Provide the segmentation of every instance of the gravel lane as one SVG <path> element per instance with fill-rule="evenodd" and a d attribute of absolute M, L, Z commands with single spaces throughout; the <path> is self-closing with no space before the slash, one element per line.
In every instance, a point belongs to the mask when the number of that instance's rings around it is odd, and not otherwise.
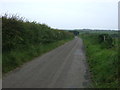
<path fill-rule="evenodd" d="M 77 37 L 73 40 L 51 51 L 39 57 L 38 57 L 31 61 L 25 64 L 21 67 L 11 72 L 4 77 L 3 78 L 3 88 L 84 88 L 89 87 L 90 83 L 90 74 L 89 76 L 88 68 L 85 56 L 84 47 L 83 43 L 81 39 Z"/>

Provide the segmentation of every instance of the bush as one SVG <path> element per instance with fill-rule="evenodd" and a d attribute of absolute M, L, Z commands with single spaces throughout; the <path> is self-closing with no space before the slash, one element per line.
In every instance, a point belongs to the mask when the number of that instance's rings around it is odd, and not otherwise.
<path fill-rule="evenodd" d="M 105 48 L 109 48 L 113 47 L 113 38 L 108 34 L 102 34 L 98 36 L 99 43 L 104 45 L 101 45 Z"/>
<path fill-rule="evenodd" d="M 26 48 L 30 45 L 39 44 L 37 45 L 42 44 L 44 44 L 53 42 L 69 38 L 72 38 L 73 36 L 73 34 L 68 32 L 62 31 L 55 29 L 53 29 L 44 24 L 40 24 L 35 22 L 31 22 L 27 21 L 28 22 L 23 21 L 22 19 L 17 16 L 7 17 L 9 16 L 3 16 L 2 19 L 2 32 L 3 42 L 2 46 L 3 48 L 3 52 L 7 52 L 17 48 Z"/>

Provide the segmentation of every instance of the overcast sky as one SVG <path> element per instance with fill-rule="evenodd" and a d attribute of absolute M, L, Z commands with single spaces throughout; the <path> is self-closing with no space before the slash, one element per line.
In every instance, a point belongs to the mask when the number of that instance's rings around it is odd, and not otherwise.
<path fill-rule="evenodd" d="M 1 14 L 8 13 L 13 14 L 17 14 L 21 16 L 26 18 L 31 21 L 35 21 L 34 20 L 38 22 L 47 24 L 48 25 L 53 28 L 66 29 L 77 29 L 81 28 L 98 29 L 117 29 L 118 27 L 118 1 L 120 0 L 0 0 L 0 12 Z"/>

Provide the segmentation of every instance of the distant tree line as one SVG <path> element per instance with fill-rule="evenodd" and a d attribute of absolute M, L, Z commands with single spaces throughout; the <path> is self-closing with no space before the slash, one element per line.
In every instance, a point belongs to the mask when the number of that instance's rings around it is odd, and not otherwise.
<path fill-rule="evenodd" d="M 73 30 L 68 32 L 72 32 L 75 36 L 79 35 L 79 31 Z"/>

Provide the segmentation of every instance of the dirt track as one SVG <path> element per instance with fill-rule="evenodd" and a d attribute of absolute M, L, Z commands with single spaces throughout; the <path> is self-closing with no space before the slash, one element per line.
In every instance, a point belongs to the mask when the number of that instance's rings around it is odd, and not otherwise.
<path fill-rule="evenodd" d="M 13 71 L 3 78 L 3 88 L 84 88 L 89 86 L 90 82 L 88 69 L 86 61 L 85 56 L 84 48 L 82 40 L 79 38 L 75 38 L 75 39 L 53 50 L 47 53 L 40 57 L 39 57 L 24 65 L 20 68 Z"/>

